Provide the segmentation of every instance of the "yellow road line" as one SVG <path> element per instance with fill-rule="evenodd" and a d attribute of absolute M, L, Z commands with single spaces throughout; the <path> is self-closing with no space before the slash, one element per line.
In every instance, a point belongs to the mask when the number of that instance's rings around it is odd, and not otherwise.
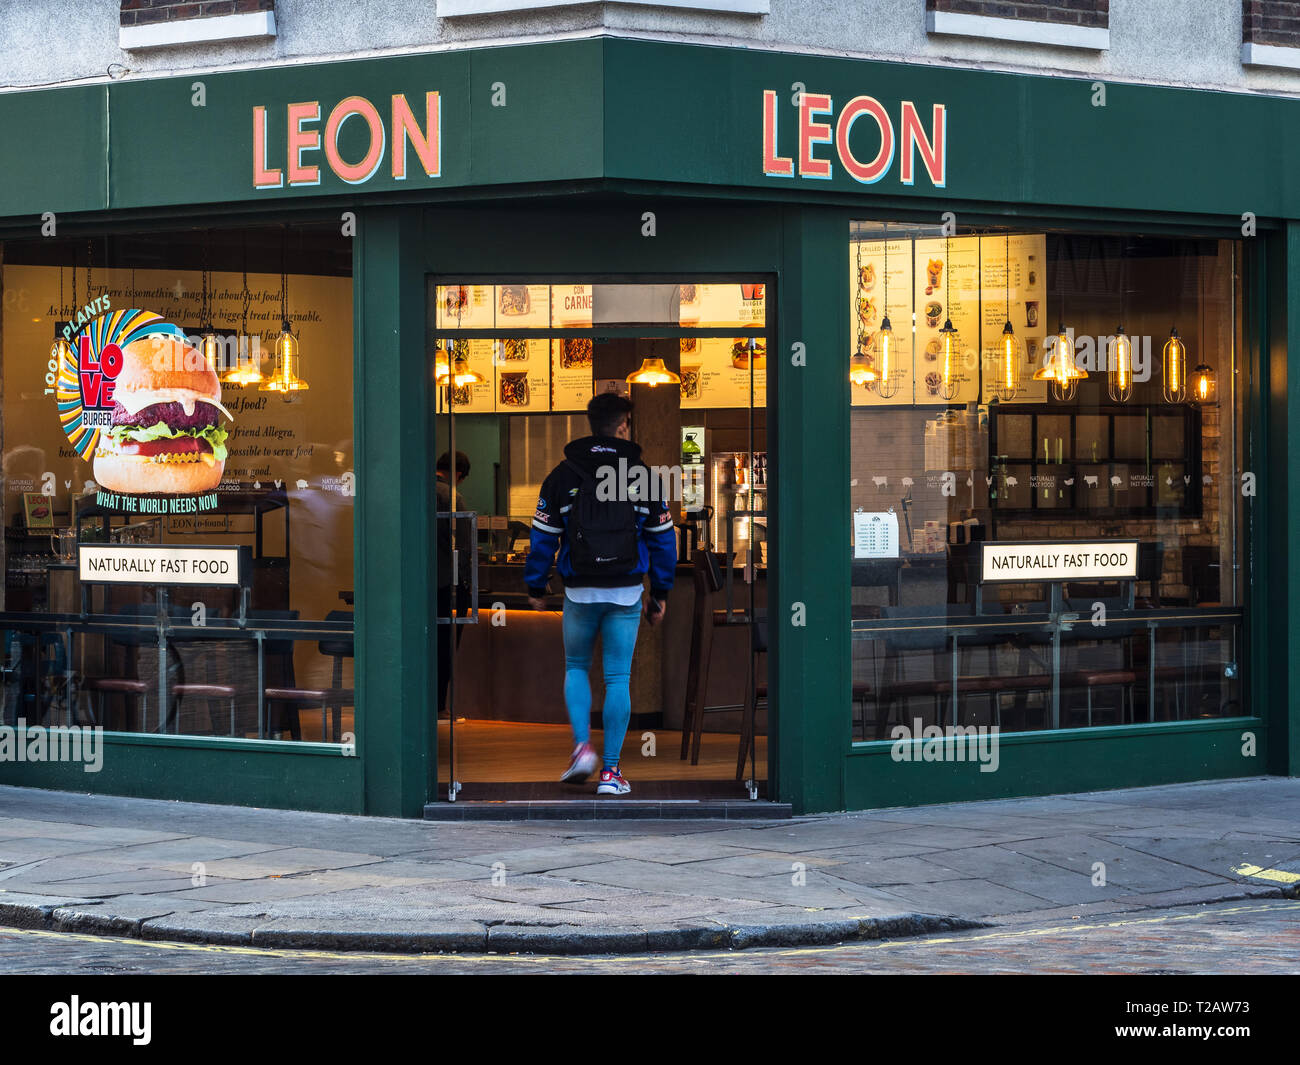
<path fill-rule="evenodd" d="M 1300 873 L 1294 873 L 1281 870 L 1265 868 L 1248 864 L 1233 867 L 1232 871 L 1238 875 L 1244 876 L 1286 884 L 1295 884 L 1300 883 Z"/>
<path fill-rule="evenodd" d="M 1256 904 L 1182 914 L 1088 923 L 1073 923 L 1041 928 L 997 930 L 979 934 L 907 937 L 880 940 L 854 941 L 834 945 L 776 949 L 754 948 L 749 951 L 687 951 L 612 955 L 622 960 L 699 960 L 735 959 L 761 950 L 768 955 L 791 957 L 845 950 L 879 950 L 912 945 L 939 946 L 1047 936 L 1088 931 L 1199 920 L 1207 916 L 1234 915 L 1300 909 L 1300 901 L 1277 900 L 1269 904 Z M 435 959 L 479 964 L 532 962 L 537 964 L 575 961 L 590 955 L 484 954 L 435 953 L 409 954 L 281 949 L 145 940 L 43 930 L 0 928 L 0 937 L 21 936 L 101 944 L 126 944 L 143 948 L 290 959 L 321 959 L 335 961 L 376 961 L 423 964 Z"/>

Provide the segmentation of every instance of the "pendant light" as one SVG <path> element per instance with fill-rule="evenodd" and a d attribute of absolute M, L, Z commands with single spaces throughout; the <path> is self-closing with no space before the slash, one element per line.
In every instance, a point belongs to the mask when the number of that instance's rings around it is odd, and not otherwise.
<path fill-rule="evenodd" d="M 951 287 L 952 265 L 950 250 L 950 237 L 945 237 L 945 268 L 946 272 L 945 289 L 945 321 L 940 330 L 942 367 L 939 395 L 944 399 L 950 401 L 956 398 L 958 390 L 957 371 L 957 364 L 960 357 L 960 335 L 951 322 Z"/>
<path fill-rule="evenodd" d="M 1181 403 L 1187 399 L 1186 388 L 1186 348 L 1174 325 L 1162 351 L 1162 396 L 1166 403 Z"/>
<path fill-rule="evenodd" d="M 201 282 L 201 352 L 207 368 L 214 371 L 218 369 L 220 345 L 212 324 L 211 302 L 209 289 L 210 283 L 210 253 L 211 235 L 209 230 L 205 237 L 204 258 Z"/>
<path fill-rule="evenodd" d="M 868 386 L 877 381 L 878 376 L 871 364 L 871 358 L 867 350 L 867 343 L 863 331 L 862 315 L 859 311 L 856 315 L 857 322 L 855 347 L 850 359 L 849 379 L 853 385 Z M 862 243 L 861 239 L 857 243 L 856 263 L 857 271 L 854 292 L 860 292 L 862 287 Z M 888 330 L 887 306 L 886 313 L 882 323 L 882 330 Z M 887 242 L 886 244 L 886 264 L 887 262 Z M 892 340 L 892 330 L 890 336 Z"/>
<path fill-rule="evenodd" d="M 450 387 L 461 388 L 469 385 L 486 383 L 486 379 L 483 375 L 472 369 L 469 365 L 466 353 L 468 346 L 468 341 L 462 341 L 456 347 L 454 358 L 451 362 L 450 371 L 442 381 Z"/>
<path fill-rule="evenodd" d="M 1075 361 L 1073 341 L 1065 326 L 1062 318 L 1059 322 L 1057 334 L 1045 342 L 1045 355 L 1043 364 L 1033 375 L 1034 380 L 1046 380 L 1051 382 L 1051 394 L 1059 401 L 1072 401 L 1077 392 L 1078 381 L 1087 377 L 1087 372 L 1080 368 Z M 1063 274 L 1058 274 L 1061 280 L 1060 293 L 1063 310 L 1064 305 Z"/>
<path fill-rule="evenodd" d="M 883 280 L 883 312 L 880 328 L 876 335 L 876 380 L 870 385 L 881 399 L 893 398 L 899 390 L 902 374 L 895 358 L 894 335 L 889 317 L 888 280 L 888 223 L 883 226 L 884 259 Z"/>
<path fill-rule="evenodd" d="M 445 341 L 436 341 L 434 370 L 435 382 L 439 385 L 444 385 L 451 372 L 451 358 Z"/>
<path fill-rule="evenodd" d="M 625 378 L 626 382 L 630 384 L 644 384 L 654 387 L 660 384 L 680 384 L 680 376 L 668 369 L 661 358 L 653 357 L 646 357 L 639 368 Z"/>
<path fill-rule="evenodd" d="M 1121 252 L 1120 271 L 1121 299 L 1121 321 L 1117 326 L 1116 333 L 1109 341 L 1107 347 L 1107 389 L 1111 400 L 1117 403 L 1127 403 L 1133 394 L 1133 372 L 1132 343 L 1125 331 L 1122 322 L 1126 309 L 1127 281 L 1124 257 Z"/>
<path fill-rule="evenodd" d="M 76 352 L 72 344 L 62 333 L 58 331 L 49 351 L 49 367 L 51 372 L 57 379 L 66 363 L 76 364 Z M 64 312 L 63 270 L 61 265 L 59 271 L 59 286 L 60 284 L 58 311 L 55 321 L 57 331 L 57 322 Z M 74 298 L 75 304 L 75 262 L 73 272 Z"/>
<path fill-rule="evenodd" d="M 281 309 L 282 313 L 282 331 L 276 342 L 275 357 L 271 378 L 259 386 L 259 391 L 273 391 L 281 393 L 287 402 L 293 393 L 306 390 L 311 386 L 299 376 L 299 339 L 293 334 L 288 312 L 287 289 L 288 277 L 285 259 L 285 236 L 282 235 Z"/>
<path fill-rule="evenodd" d="M 1006 322 L 994 352 L 991 392 L 1002 402 L 1013 401 L 1019 389 L 1020 361 L 1021 354 L 1019 342 L 1015 335 L 1010 316 L 1009 282 L 1010 274 L 1009 251 L 1009 232 L 1005 239 L 1005 292 Z"/>
<path fill-rule="evenodd" d="M 1108 392 L 1112 400 L 1118 403 L 1125 403 L 1131 398 L 1133 390 L 1132 342 L 1120 324 L 1117 328 L 1116 335 L 1109 341 L 1107 376 Z"/>
<path fill-rule="evenodd" d="M 260 338 L 256 354 L 250 349 L 247 362 L 242 364 L 238 349 L 232 364 L 220 377 L 221 383 L 242 386 L 263 384 L 266 379 L 261 371 Z M 240 337 L 240 343 L 252 347 L 248 327 L 248 318 L 251 301 L 251 292 L 248 286 L 247 265 L 247 242 L 245 237 L 243 245 L 243 264 L 241 297 L 242 305 L 242 315 Z"/>
<path fill-rule="evenodd" d="M 1216 401 L 1217 395 L 1215 372 L 1208 364 L 1201 363 L 1192 371 L 1191 399 L 1198 404 L 1211 404 Z"/>

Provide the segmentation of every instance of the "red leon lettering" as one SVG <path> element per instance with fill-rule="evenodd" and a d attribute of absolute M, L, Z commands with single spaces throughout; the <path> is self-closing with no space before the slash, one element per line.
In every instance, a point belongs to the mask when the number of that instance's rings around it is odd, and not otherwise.
<path fill-rule="evenodd" d="M 774 90 L 764 90 L 763 97 L 763 169 L 765 176 L 792 177 L 794 173 L 792 158 L 777 156 L 777 114 L 778 96 Z"/>
<path fill-rule="evenodd" d="M 907 185 L 913 184 L 913 159 L 915 151 L 919 150 L 923 164 L 934 187 L 941 188 L 946 185 L 946 110 L 943 104 L 934 104 L 932 110 L 932 135 L 927 139 L 915 106 L 911 101 L 904 101 L 901 106 L 901 167 L 900 180 Z"/>
<path fill-rule="evenodd" d="M 826 94 L 804 92 L 799 95 L 799 176 L 828 179 L 832 176 L 831 163 L 827 160 L 814 158 L 812 154 L 813 145 L 820 143 L 829 143 L 832 139 L 831 126 L 827 123 L 813 121 L 813 115 L 830 113 L 832 109 L 832 98 Z"/>
<path fill-rule="evenodd" d="M 879 101 L 869 96 L 859 96 L 850 101 L 840 113 L 836 126 L 836 146 L 839 157 L 847 172 L 858 182 L 868 184 L 875 183 L 890 169 L 894 155 L 894 134 L 892 124 L 886 111 Z M 850 145 L 850 138 L 854 124 L 862 115 L 867 115 L 875 121 L 880 136 L 880 147 L 874 159 L 866 163 L 861 162 L 853 155 Z"/>

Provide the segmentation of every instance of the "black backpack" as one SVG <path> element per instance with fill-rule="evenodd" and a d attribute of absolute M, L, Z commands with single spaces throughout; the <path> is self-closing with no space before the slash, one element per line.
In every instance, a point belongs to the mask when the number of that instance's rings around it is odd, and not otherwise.
<path fill-rule="evenodd" d="M 599 577 L 622 575 L 632 572 L 639 560 L 639 528 L 634 503 L 627 499 L 601 499 L 597 492 L 597 479 L 576 463 L 566 458 L 565 463 L 580 477 L 580 486 L 569 513 L 566 528 L 570 562 L 574 576 Z"/>

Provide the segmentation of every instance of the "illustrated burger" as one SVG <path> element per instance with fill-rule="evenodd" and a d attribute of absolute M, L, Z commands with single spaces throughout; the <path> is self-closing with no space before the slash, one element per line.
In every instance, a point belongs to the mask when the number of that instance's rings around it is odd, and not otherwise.
<path fill-rule="evenodd" d="M 94 478 L 103 489 L 130 494 L 197 494 L 215 489 L 223 476 L 228 430 L 219 424 L 220 418 L 233 419 L 221 402 L 220 384 L 216 372 L 207 366 L 200 352 L 177 337 L 157 335 L 140 339 L 123 348 L 123 364 L 114 384 L 112 426 L 102 431 L 94 459 Z"/>

